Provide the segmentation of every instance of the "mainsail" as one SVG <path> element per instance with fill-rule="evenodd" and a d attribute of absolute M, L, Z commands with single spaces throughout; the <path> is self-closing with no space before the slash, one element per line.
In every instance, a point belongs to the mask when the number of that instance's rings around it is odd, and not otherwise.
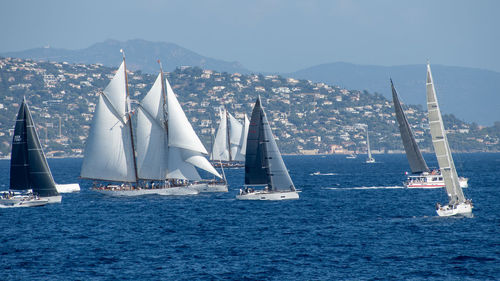
<path fill-rule="evenodd" d="M 24 98 L 16 119 L 16 123 L 14 132 L 11 162 L 11 190 L 23 190 L 32 189 L 32 191 L 41 197 L 48 197 L 60 195 L 58 194 L 52 175 L 41 146 L 39 140 L 29 108 Z"/>
<path fill-rule="evenodd" d="M 371 159 L 372 157 L 370 145 L 369 138 L 368 126 L 366 127 L 366 131 L 367 147 L 368 159 Z"/>
<path fill-rule="evenodd" d="M 444 127 L 442 118 L 437 99 L 430 66 L 431 65 L 427 64 L 427 72 L 426 87 L 427 99 L 428 115 L 433 145 L 438 162 L 445 184 L 447 193 L 449 198 L 450 204 L 460 203 L 465 202 L 465 198 L 462 189 L 459 184 L 459 180 L 454 163 Z"/>
<path fill-rule="evenodd" d="M 267 117 L 261 106 L 261 101 L 259 96 L 253 109 L 250 123 L 247 144 L 245 164 L 245 184 L 250 185 L 254 185 L 267 184 L 270 190 L 290 190 L 295 191 L 295 188 L 283 161 L 270 127 Z"/>
<path fill-rule="evenodd" d="M 229 126 L 230 124 L 229 136 L 230 152 L 231 160 L 238 161 L 244 161 L 244 157 L 241 153 L 241 140 L 243 129 L 243 125 L 235 118 L 229 113 L 227 113 L 229 118 Z"/>
<path fill-rule="evenodd" d="M 134 151 L 132 143 L 132 134 L 128 110 L 125 61 L 124 61 L 109 84 L 99 96 L 99 100 L 95 112 L 91 128 L 86 142 L 85 153 L 81 171 L 81 177 L 90 179 L 103 180 L 126 182 L 137 182 L 137 177 L 134 165 Z"/>
<path fill-rule="evenodd" d="M 408 121 L 398 97 L 398 95 L 391 79 L 391 84 L 393 101 L 395 109 L 396 119 L 397 119 L 401 137 L 406 154 L 411 170 L 413 174 L 425 172 L 429 172 L 429 169 L 420 151 Z"/>
<path fill-rule="evenodd" d="M 242 135 L 241 140 L 241 144 L 240 153 L 242 157 L 242 160 L 240 161 L 245 161 L 245 157 L 247 144 L 247 138 L 249 129 L 249 125 L 250 123 L 246 114 L 244 114 L 244 121 Z"/>

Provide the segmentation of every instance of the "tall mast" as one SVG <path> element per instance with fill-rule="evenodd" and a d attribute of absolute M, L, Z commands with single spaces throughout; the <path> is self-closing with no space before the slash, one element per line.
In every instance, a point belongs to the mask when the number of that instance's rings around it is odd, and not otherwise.
<path fill-rule="evenodd" d="M 158 58 L 157 62 L 159 63 L 161 75 L 161 81 L 163 100 L 163 108 L 162 106 L 163 111 L 164 121 L 164 125 L 167 137 L 167 152 L 169 148 L 169 140 L 168 121 L 167 101 L 166 89 L 165 84 L 165 79 L 161 61 Z M 169 169 L 167 164 L 167 173 Z"/>
<path fill-rule="evenodd" d="M 120 51 L 122 53 L 124 66 L 125 83 L 127 102 L 127 112 L 130 130 L 130 134 L 132 149 L 133 160 L 135 176 L 135 181 L 137 185 L 138 182 L 138 176 L 136 158 L 135 146 L 134 141 L 133 132 L 132 121 L 130 111 L 130 99 L 128 85 L 127 70 L 126 65 L 125 54 L 122 48 Z"/>

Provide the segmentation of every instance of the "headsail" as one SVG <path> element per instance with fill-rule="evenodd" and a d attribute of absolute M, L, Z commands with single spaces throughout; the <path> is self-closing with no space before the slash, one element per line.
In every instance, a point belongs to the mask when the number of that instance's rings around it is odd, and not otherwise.
<path fill-rule="evenodd" d="M 398 97 L 398 95 L 391 79 L 391 85 L 393 101 L 395 109 L 396 119 L 397 119 L 400 132 L 406 154 L 412 173 L 416 173 L 429 172 L 429 169 L 420 151 L 408 121 Z"/>
<path fill-rule="evenodd" d="M 230 154 L 232 159 L 230 160 L 239 161 L 244 161 L 244 155 L 241 154 L 241 140 L 243 129 L 243 125 L 235 118 L 229 113 L 227 113 L 230 127 L 229 132 Z"/>
<path fill-rule="evenodd" d="M 440 169 L 443 176 L 448 196 L 449 196 L 450 204 L 461 203 L 465 201 L 465 198 L 462 189 L 459 184 L 459 180 L 449 146 L 441 114 L 439 107 L 433 82 L 430 65 L 427 63 L 427 74 L 426 85 L 427 99 L 428 115 L 433 145 Z"/>
<path fill-rule="evenodd" d="M 41 197 L 50 197 L 59 195 L 54 182 L 52 174 L 49 167 L 38 137 L 35 126 L 29 108 L 26 103 L 25 108 L 25 115 L 27 135 L 28 160 L 29 168 L 30 185 L 34 193 L 38 194 Z M 25 103 L 24 99 L 22 103 Z"/>
<path fill-rule="evenodd" d="M 137 110 L 136 145 L 138 176 L 139 179 L 155 180 L 163 180 L 167 177 L 168 169 L 168 139 L 166 127 L 166 120 L 164 111 L 165 101 L 162 89 L 162 75 L 160 73 L 152 87 L 141 102 Z"/>
<path fill-rule="evenodd" d="M 245 165 L 245 184 L 267 184 L 271 190 L 290 190 L 295 191 L 295 188 L 284 163 L 278 148 L 266 115 L 261 106 L 261 101 L 259 96 L 255 105 L 252 114 L 248 136 Z"/>
<path fill-rule="evenodd" d="M 96 107 L 92 124 L 86 144 L 85 149 L 85 154 L 82 166 L 81 173 L 81 178 L 127 182 L 135 182 L 137 178 L 135 173 L 134 162 L 134 153 L 132 145 L 130 121 L 127 115 L 126 83 L 125 74 L 125 66 L 123 62 L 110 83 L 99 97 L 99 101 Z"/>
<path fill-rule="evenodd" d="M 210 160 L 230 161 L 229 157 L 228 142 L 228 136 L 227 138 L 228 132 L 226 114 L 226 109 L 219 108 L 220 123 L 215 137 L 213 145 Z"/>
<path fill-rule="evenodd" d="M 295 191 L 295 188 L 284 163 L 277 145 L 266 115 L 261 107 L 262 115 L 262 124 L 264 136 L 263 144 L 264 148 L 264 156 L 267 169 L 268 180 L 269 188 L 273 190 L 288 190 Z"/>
<path fill-rule="evenodd" d="M 249 121 L 247 116 L 248 115 L 244 114 L 244 121 L 242 134 L 241 141 L 241 148 L 240 152 L 242 155 L 242 161 L 246 160 L 245 159 L 246 150 L 247 144 L 247 140 L 249 128 L 250 121 Z"/>

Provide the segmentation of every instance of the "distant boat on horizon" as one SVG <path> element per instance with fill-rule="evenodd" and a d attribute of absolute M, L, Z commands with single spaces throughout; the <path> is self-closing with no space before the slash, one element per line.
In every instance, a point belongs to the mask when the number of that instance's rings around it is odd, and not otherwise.
<path fill-rule="evenodd" d="M 367 150 L 368 156 L 365 162 L 366 163 L 375 163 L 375 159 L 372 157 L 371 150 L 370 146 L 369 137 L 368 125 L 366 125 L 366 134 Z"/>
<path fill-rule="evenodd" d="M 249 121 L 245 113 L 244 116 L 243 125 L 224 108 L 219 108 L 220 123 L 216 133 L 210 156 L 210 159 L 213 165 L 227 168 L 237 168 L 244 167 L 248 131 L 249 127 Z"/>
<path fill-rule="evenodd" d="M 440 169 L 444 179 L 446 192 L 448 196 L 449 201 L 447 205 L 436 204 L 436 211 L 439 216 L 471 215 L 473 206 L 471 200 L 465 198 L 457 173 L 449 145 L 439 106 L 433 81 L 430 65 L 428 62 L 427 67 L 426 90 L 428 112 L 428 116 L 433 145 Z"/>
<path fill-rule="evenodd" d="M 51 203 L 61 203 L 62 198 L 56 188 L 54 180 L 38 137 L 33 119 L 25 98 L 23 98 L 17 116 L 15 125 L 11 151 L 10 172 L 10 187 L 8 191 L 1 194 L 0 199 L 0 208 L 19 207 L 29 207 L 42 206 Z"/>
<path fill-rule="evenodd" d="M 291 179 L 280 153 L 266 115 L 261 105 L 260 95 L 257 99 L 252 112 L 248 134 L 245 161 L 245 183 L 244 187 L 236 197 L 238 200 L 280 200 L 299 199 L 299 195 Z M 253 186 L 264 186 L 264 189 L 255 190 Z"/>

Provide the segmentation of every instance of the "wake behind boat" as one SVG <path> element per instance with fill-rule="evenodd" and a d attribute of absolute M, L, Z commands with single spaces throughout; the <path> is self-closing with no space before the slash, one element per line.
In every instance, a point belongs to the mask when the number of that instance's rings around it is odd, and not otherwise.
<path fill-rule="evenodd" d="M 428 189 L 445 187 L 445 183 L 440 171 L 436 170 L 431 171 L 428 167 L 423 157 L 416 141 L 412 130 L 407 118 L 392 80 L 390 80 L 395 113 L 401 137 L 405 151 L 405 153 L 409 163 L 412 175 L 408 176 L 406 181 L 403 183 L 406 188 L 421 188 Z M 468 178 L 459 177 L 459 183 L 462 188 L 468 187 Z"/>
<path fill-rule="evenodd" d="M 426 78 L 428 116 L 433 145 L 440 169 L 445 183 L 445 187 L 449 200 L 447 205 L 436 204 L 436 211 L 439 216 L 471 215 L 473 206 L 471 200 L 465 198 L 463 191 L 460 185 L 459 180 L 452 156 L 442 118 L 433 82 L 430 65 L 427 63 L 427 80 Z"/>
<path fill-rule="evenodd" d="M 25 99 L 23 98 L 16 120 L 12 145 L 10 175 L 10 191 L 0 194 L 0 207 L 4 208 L 13 207 L 27 207 L 42 206 L 48 203 L 60 203 L 62 199 L 57 190 L 49 167 L 38 137 L 30 111 Z"/>
<path fill-rule="evenodd" d="M 248 133 L 245 163 L 245 186 L 236 197 L 238 200 L 278 200 L 299 199 L 299 195 L 290 177 L 282 158 L 273 135 L 266 115 L 261 105 L 261 100 L 259 95 L 253 109 Z M 253 186 L 266 186 L 261 190 L 255 190 Z"/>

